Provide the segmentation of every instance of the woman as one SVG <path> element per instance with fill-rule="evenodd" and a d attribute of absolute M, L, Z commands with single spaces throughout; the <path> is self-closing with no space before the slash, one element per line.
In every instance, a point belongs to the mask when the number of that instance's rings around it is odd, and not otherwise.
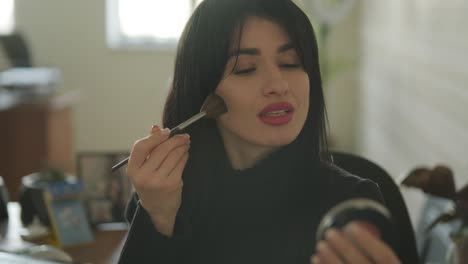
<path fill-rule="evenodd" d="M 197 113 L 204 99 L 214 91 L 223 98 L 229 111 L 215 120 L 202 120 L 191 126 L 185 134 L 168 138 L 168 129 L 153 127 L 151 134 L 135 143 L 129 160 L 127 174 L 137 190 L 126 211 L 131 227 L 120 259 L 121 263 L 381 263 L 400 263 L 390 247 L 364 230 L 356 223 L 348 225 L 343 231 L 333 230 L 328 232 L 325 240 L 315 245 L 315 230 L 324 213 L 337 202 L 354 197 L 363 197 L 382 201 L 378 187 L 374 183 L 351 175 L 321 160 L 325 149 L 325 109 L 320 77 L 316 40 L 308 18 L 295 4 L 288 0 L 204 0 L 196 10 L 185 28 L 178 47 L 173 84 L 165 106 L 163 126 L 172 128 Z"/>

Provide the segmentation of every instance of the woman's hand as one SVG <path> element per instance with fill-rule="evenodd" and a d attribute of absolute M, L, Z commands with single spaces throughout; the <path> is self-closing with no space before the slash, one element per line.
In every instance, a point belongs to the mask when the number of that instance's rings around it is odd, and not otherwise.
<path fill-rule="evenodd" d="M 361 264 L 372 263 L 398 264 L 400 261 L 390 247 L 388 246 L 374 234 L 367 229 L 361 224 L 356 222 L 352 222 L 344 227 L 343 231 L 338 230 L 333 228 L 327 231 L 325 235 L 325 239 L 318 243 L 316 249 L 316 254 L 311 257 L 311 264 L 336 263 L 357 263 Z"/>
<path fill-rule="evenodd" d="M 182 175 L 185 166 L 188 159 L 189 153 L 190 140 L 188 134 L 178 135 L 169 138 L 169 129 L 164 129 L 154 126 L 150 135 L 135 142 L 132 149 L 127 169 L 127 174 L 131 181 L 140 199 L 140 203 L 143 207 L 150 215 L 155 226 L 158 231 L 168 236 L 172 235 L 175 221 L 178 210 L 181 204 L 182 188 L 183 184 Z"/>

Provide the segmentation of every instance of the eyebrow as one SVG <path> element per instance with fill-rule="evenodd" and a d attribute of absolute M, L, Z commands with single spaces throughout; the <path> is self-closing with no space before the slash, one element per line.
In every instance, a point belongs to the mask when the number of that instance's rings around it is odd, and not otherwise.
<path fill-rule="evenodd" d="M 244 55 L 252 55 L 252 56 L 261 54 L 260 50 L 256 48 L 242 48 L 230 52 L 228 57 L 230 58 L 235 56 Z M 283 53 L 291 49 L 295 49 L 295 47 L 293 43 L 286 43 L 278 48 L 277 51 L 279 53 Z"/>

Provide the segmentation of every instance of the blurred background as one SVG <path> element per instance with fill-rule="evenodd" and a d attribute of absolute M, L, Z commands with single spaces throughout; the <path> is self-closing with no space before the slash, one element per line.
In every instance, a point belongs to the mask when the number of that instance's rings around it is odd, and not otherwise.
<path fill-rule="evenodd" d="M 88 152 L 117 153 L 128 152 L 135 140 L 147 134 L 151 125 L 161 123 L 162 109 L 172 75 L 177 39 L 189 15 L 200 0 L 163 1 L 125 0 L 89 0 L 73 1 L 51 0 L 0 0 L 0 35 L 20 34 L 28 52 L 16 51 L 16 63 L 7 48 L 0 49 L 0 71 L 9 73 L 0 79 L 5 82 L 13 78 L 13 83 L 5 83 L 0 92 L 0 174 L 11 188 L 17 188 L 19 183 L 16 178 L 38 170 L 45 164 L 50 164 L 74 174 L 79 170 L 76 160 L 78 154 Z M 354 0 L 296 0 L 310 18 L 319 38 L 321 60 L 330 126 L 330 140 L 332 149 L 359 154 L 376 162 L 388 171 L 397 181 L 405 173 L 418 166 L 448 165 L 454 172 L 457 188 L 468 183 L 468 1 L 460 0 Z M 423 197 L 421 193 L 410 190 L 403 190 L 414 225 L 418 223 Z M 28 73 L 31 83 L 21 84 L 22 77 L 7 72 L 14 67 L 40 67 L 44 72 Z M 28 110 L 16 110 L 28 104 Z M 43 108 L 37 108 L 37 97 Z M 26 55 L 28 62 L 21 61 Z"/>

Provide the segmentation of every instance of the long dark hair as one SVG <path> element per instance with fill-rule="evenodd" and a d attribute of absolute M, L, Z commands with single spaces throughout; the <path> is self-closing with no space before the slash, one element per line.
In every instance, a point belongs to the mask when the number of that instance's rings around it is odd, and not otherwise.
<path fill-rule="evenodd" d="M 321 153 L 327 151 L 326 137 L 327 123 L 319 64 L 317 42 L 313 28 L 306 14 L 290 0 L 204 0 L 196 9 L 187 24 L 180 39 L 177 52 L 174 75 L 171 89 L 166 102 L 163 115 L 163 123 L 165 127 L 173 127 L 199 112 L 202 103 L 207 96 L 214 92 L 223 75 L 228 58 L 228 53 L 233 41 L 239 39 L 235 36 L 236 28 L 240 28 L 239 32 L 242 32 L 242 25 L 249 16 L 260 16 L 277 23 L 288 33 L 302 61 L 303 66 L 309 77 L 310 83 L 310 95 L 308 116 L 305 124 L 296 141 L 302 146 L 307 146 L 307 152 L 320 160 Z"/>

